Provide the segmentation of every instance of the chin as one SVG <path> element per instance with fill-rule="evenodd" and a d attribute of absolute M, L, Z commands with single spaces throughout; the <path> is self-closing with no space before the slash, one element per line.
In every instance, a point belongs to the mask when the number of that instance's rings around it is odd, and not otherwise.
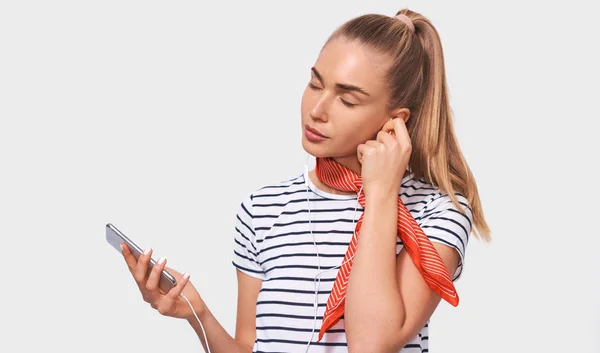
<path fill-rule="evenodd" d="M 317 144 L 310 141 L 303 137 L 302 140 L 302 146 L 305 152 L 312 156 L 316 158 L 321 158 L 328 157 L 330 154 L 328 148 L 326 147 L 324 143 Z"/>
<path fill-rule="evenodd" d="M 310 141 L 304 137 L 302 139 L 302 146 L 305 152 L 316 158 L 327 158 L 325 157 L 337 158 L 344 157 L 345 154 L 334 148 L 327 141 L 319 143 L 315 143 Z"/>

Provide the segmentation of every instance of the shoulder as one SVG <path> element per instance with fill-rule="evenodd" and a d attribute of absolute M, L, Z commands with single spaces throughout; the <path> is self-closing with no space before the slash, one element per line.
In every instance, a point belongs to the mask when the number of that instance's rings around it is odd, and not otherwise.
<path fill-rule="evenodd" d="M 455 212 L 465 213 L 468 218 L 471 218 L 471 209 L 467 198 L 459 192 L 455 192 L 453 196 L 459 207 L 452 201 L 452 197 L 446 192 L 443 191 L 438 187 L 428 182 L 423 178 L 412 178 L 405 181 L 402 185 L 400 196 L 413 215 L 414 216 L 420 218 L 432 212 L 439 211 L 443 209 L 457 211 Z"/>
<path fill-rule="evenodd" d="M 460 258 L 459 266 L 453 276 L 453 280 L 458 279 L 462 272 L 468 242 L 472 227 L 473 215 L 467 198 L 459 192 L 454 193 L 454 201 L 448 193 L 441 191 L 439 187 L 433 185 L 422 179 L 411 179 L 403 184 L 402 195 L 403 199 L 410 200 L 409 204 L 414 209 L 411 213 L 430 241 L 440 243 L 456 249 Z"/>
<path fill-rule="evenodd" d="M 268 198 L 279 197 L 296 193 L 299 191 L 305 191 L 305 185 L 304 176 L 301 174 L 285 180 L 264 184 L 252 192 L 250 196 L 253 200 L 255 199 Z"/>
<path fill-rule="evenodd" d="M 266 183 L 250 192 L 246 193 L 239 205 L 237 213 L 237 221 L 247 228 L 254 238 L 258 239 L 255 248 L 258 252 L 261 247 L 258 243 L 264 241 L 265 234 L 273 225 L 288 206 L 306 202 L 305 186 L 303 174 L 289 179 L 270 183 Z"/>
<path fill-rule="evenodd" d="M 305 183 L 303 175 L 301 174 L 291 178 L 279 181 L 266 183 L 247 193 L 241 202 L 241 206 L 247 209 L 256 208 L 260 209 L 271 210 L 275 207 L 284 205 L 294 199 L 302 196 L 301 193 L 305 192 Z"/>

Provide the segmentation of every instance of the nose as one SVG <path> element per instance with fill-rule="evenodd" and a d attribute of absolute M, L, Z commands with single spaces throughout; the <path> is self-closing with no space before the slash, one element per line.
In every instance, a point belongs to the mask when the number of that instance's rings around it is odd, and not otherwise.
<path fill-rule="evenodd" d="M 309 113 L 310 117 L 314 120 L 318 120 L 324 122 L 328 122 L 328 117 L 329 101 L 326 94 L 321 94 L 318 98 Z"/>

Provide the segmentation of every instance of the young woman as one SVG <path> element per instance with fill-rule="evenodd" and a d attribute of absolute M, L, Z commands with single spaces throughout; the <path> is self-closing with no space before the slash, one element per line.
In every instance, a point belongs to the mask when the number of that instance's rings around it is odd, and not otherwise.
<path fill-rule="evenodd" d="M 316 157 L 316 168 L 290 180 L 260 188 L 241 202 L 234 234 L 235 249 L 233 263 L 236 267 L 239 287 L 236 332 L 233 338 L 227 333 L 208 309 L 187 276 L 170 269 L 180 278 L 177 286 L 166 294 L 157 288 L 158 278 L 166 263 L 162 258 L 148 277 L 145 270 L 152 252 L 148 250 L 137 262 L 125 247 L 123 254 L 145 300 L 162 314 L 186 319 L 196 331 L 205 349 L 213 353 L 258 352 L 428 352 L 428 321 L 441 299 L 457 306 L 459 298 L 452 284 L 462 273 L 467 243 L 471 232 L 485 240 L 490 239 L 474 179 L 457 143 L 452 124 L 441 43 L 434 26 L 420 14 L 404 9 L 392 17 L 371 14 L 352 19 L 335 31 L 324 46 L 311 70 L 311 77 L 303 96 L 301 107 L 302 144 L 307 153 Z M 180 294 L 184 293 L 194 307 L 194 313 Z"/>

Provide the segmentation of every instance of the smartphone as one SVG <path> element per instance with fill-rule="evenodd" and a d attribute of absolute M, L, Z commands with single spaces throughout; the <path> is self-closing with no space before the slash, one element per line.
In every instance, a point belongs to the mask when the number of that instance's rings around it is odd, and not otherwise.
<path fill-rule="evenodd" d="M 113 225 L 109 222 L 106 226 L 106 240 L 111 245 L 120 253 L 122 253 L 120 244 L 124 242 L 129 248 L 137 260 L 142 253 L 143 250 Z M 163 290 L 166 293 L 176 285 L 176 280 L 165 268 L 162 272 L 159 282 L 159 288 Z M 156 262 L 153 258 L 151 258 L 148 265 L 148 272 L 149 274 Z"/>

